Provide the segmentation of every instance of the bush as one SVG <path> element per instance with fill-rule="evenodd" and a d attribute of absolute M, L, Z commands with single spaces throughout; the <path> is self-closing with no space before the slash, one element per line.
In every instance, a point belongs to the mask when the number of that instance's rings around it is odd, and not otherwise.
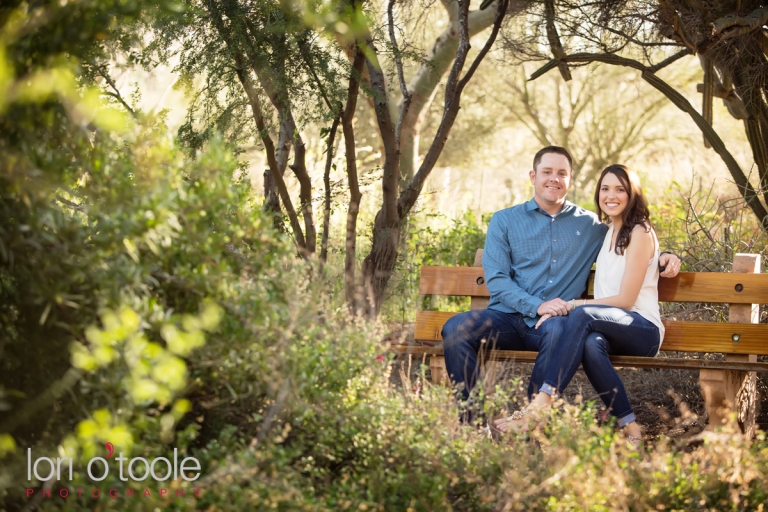
<path fill-rule="evenodd" d="M 139 118 L 116 131 L 118 117 L 106 112 L 75 84 L 75 63 L 38 52 L 48 46 L 24 40 L 9 51 L 17 63 L 58 72 L 34 77 L 65 76 L 55 93 L 27 97 L 24 104 L 0 102 L 0 297 L 0 498 L 5 509 L 126 510 L 320 510 L 689 509 L 759 509 L 766 500 L 768 451 L 763 433 L 752 445 L 727 432 L 706 436 L 688 446 L 661 442 L 645 456 L 629 450 L 609 425 L 597 425 L 593 407 L 565 406 L 527 439 L 509 437 L 495 445 L 479 435 L 473 426 L 460 426 L 451 391 L 429 385 L 422 374 L 399 389 L 389 383 L 393 363 L 383 355 L 381 325 L 348 316 L 346 307 L 330 300 L 316 263 L 298 258 L 291 241 L 271 228 L 271 218 L 263 216 L 230 148 L 215 137 L 194 156 L 186 156 L 166 134 L 162 119 Z M 425 264 L 471 264 L 485 236 L 477 220 L 469 214 L 446 229 L 430 220 L 410 230 L 399 292 L 413 302 L 415 269 Z M 199 480 L 154 484 L 113 472 L 98 482 L 87 475 L 87 463 L 95 456 L 109 458 L 109 451 L 150 461 L 174 453 L 200 461 Z M 85 36 L 92 44 L 123 4 L 91 2 L 55 10 L 57 51 L 79 57 L 95 49 L 67 37 L 67 8 L 93 22 Z M 35 457 L 74 458 L 71 477 L 43 482 L 27 476 L 27 447 Z M 506 414 L 507 393 L 499 387 L 486 397 L 487 415 Z M 28 82 L 2 74 L 0 90 Z M 391 303 L 388 315 L 405 305 Z"/>
<path fill-rule="evenodd" d="M 446 266 L 474 266 L 476 250 L 484 248 L 486 227 L 490 220 L 490 214 L 478 219 L 472 211 L 468 210 L 456 219 L 450 219 L 441 214 L 415 214 L 409 219 L 398 265 L 390 284 L 390 295 L 381 312 L 383 319 L 391 321 L 412 321 L 416 311 L 415 303 L 419 300 L 418 285 L 420 268 L 425 265 Z M 439 309 L 446 311 L 460 311 L 469 309 L 469 298 L 425 296 L 421 298 L 420 310 Z"/>

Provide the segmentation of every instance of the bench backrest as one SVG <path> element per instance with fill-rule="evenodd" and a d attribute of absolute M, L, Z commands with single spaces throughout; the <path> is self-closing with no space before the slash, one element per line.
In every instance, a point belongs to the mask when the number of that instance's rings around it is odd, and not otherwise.
<path fill-rule="evenodd" d="M 759 304 L 768 304 L 768 274 L 760 274 L 760 255 L 738 254 L 734 257 L 733 272 L 726 273 L 706 272 L 681 272 L 674 279 L 664 278 L 659 279 L 659 300 L 663 302 L 707 303 L 730 303 L 730 322 L 712 322 L 665 320 L 665 336 L 661 350 L 692 352 L 712 352 L 733 354 L 768 355 L 768 324 L 759 324 Z M 421 268 L 419 291 L 421 295 L 465 296 L 471 297 L 471 309 L 482 309 L 488 304 L 489 296 L 481 264 L 481 249 L 475 260 L 476 267 L 448 267 L 426 266 Z M 443 324 L 456 313 L 433 311 L 418 311 L 416 319 L 415 340 L 430 344 L 439 343 Z"/>

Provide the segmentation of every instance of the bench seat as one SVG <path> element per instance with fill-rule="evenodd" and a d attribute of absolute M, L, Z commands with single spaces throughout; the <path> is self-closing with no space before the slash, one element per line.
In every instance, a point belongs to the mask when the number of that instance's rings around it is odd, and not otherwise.
<path fill-rule="evenodd" d="M 730 410 L 738 410 L 738 423 L 744 432 L 751 435 L 754 431 L 755 409 L 757 400 L 756 372 L 768 372 L 768 361 L 758 361 L 758 356 L 768 356 L 768 324 L 759 323 L 759 305 L 768 303 L 768 274 L 760 274 L 760 255 L 735 254 L 731 272 L 681 272 L 673 279 L 661 278 L 658 286 L 660 302 L 691 303 L 718 303 L 728 305 L 728 321 L 696 321 L 668 318 L 664 320 L 665 332 L 661 355 L 654 358 L 623 356 L 611 356 L 612 363 L 618 367 L 695 369 L 700 371 L 700 382 L 711 426 L 723 425 L 730 420 Z M 470 310 L 484 309 L 490 300 L 483 272 L 482 249 L 477 251 L 474 267 L 453 267 L 425 266 L 421 268 L 419 294 L 426 295 L 470 297 Z M 458 313 L 435 311 L 417 311 L 413 344 L 390 346 L 390 352 L 428 357 L 433 382 L 447 385 L 441 341 L 441 330 L 446 321 Z M 482 365 L 494 361 L 513 361 L 523 363 L 534 363 L 537 352 L 493 350 L 481 354 Z M 665 357 L 668 352 L 696 353 L 698 357 Z M 587 287 L 587 297 L 592 295 L 593 273 Z"/>
<path fill-rule="evenodd" d="M 615 367 L 652 368 L 687 369 L 693 370 L 704 369 L 731 370 L 749 372 L 768 372 L 768 362 L 756 362 L 698 358 L 685 358 L 658 356 L 654 358 L 648 357 L 626 356 L 609 356 L 611 361 Z M 538 353 L 531 351 L 517 351 L 495 350 L 486 356 L 486 360 L 499 361 L 507 361 L 521 363 L 534 363 Z M 405 354 L 421 356 L 443 357 L 442 346 L 423 346 L 399 344 L 390 346 L 390 351 L 397 354 Z"/>

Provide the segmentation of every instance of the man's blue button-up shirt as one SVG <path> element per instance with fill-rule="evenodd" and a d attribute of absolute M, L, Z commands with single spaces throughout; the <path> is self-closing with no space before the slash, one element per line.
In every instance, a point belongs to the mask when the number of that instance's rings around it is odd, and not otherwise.
<path fill-rule="evenodd" d="M 556 298 L 567 300 L 580 297 L 584 291 L 591 268 L 596 259 L 607 231 L 607 226 L 599 221 L 596 214 L 567 201 L 559 213 L 553 217 L 540 208 L 532 198 L 529 202 L 498 211 L 493 215 L 488 228 L 483 256 L 483 265 L 487 287 L 491 295 L 489 308 L 508 313 L 518 312 L 524 315 L 526 324 L 534 326 L 538 318 L 537 310 L 543 302 Z"/>

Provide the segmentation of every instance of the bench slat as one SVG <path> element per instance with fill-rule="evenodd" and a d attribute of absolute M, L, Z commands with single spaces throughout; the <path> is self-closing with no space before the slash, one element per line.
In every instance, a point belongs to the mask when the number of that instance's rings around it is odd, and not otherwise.
<path fill-rule="evenodd" d="M 666 332 L 662 348 L 668 350 L 691 352 L 712 352 L 736 354 L 751 354 L 768 355 L 768 324 L 741 324 L 714 322 L 692 322 L 664 321 Z M 440 331 L 445 322 L 457 313 L 450 312 L 418 311 L 415 326 L 414 339 L 418 341 L 436 343 L 442 340 Z M 734 344 L 732 337 L 735 333 L 739 335 L 739 342 Z"/>
<path fill-rule="evenodd" d="M 681 272 L 674 279 L 660 278 L 659 283 L 659 300 L 669 302 L 698 302 L 764 304 L 768 303 L 768 274 L 744 274 L 725 272 Z M 423 295 L 447 295 L 488 297 L 489 293 L 485 285 L 482 267 L 451 267 L 423 266 L 421 270 L 419 293 Z M 741 291 L 736 291 L 737 285 L 741 285 Z M 479 279 L 482 284 L 478 284 Z"/>
<path fill-rule="evenodd" d="M 611 361 L 615 367 L 698 369 L 704 368 L 709 369 L 768 372 L 768 362 L 748 362 L 702 359 L 695 359 L 656 357 L 610 356 Z M 520 351 L 493 351 L 488 359 L 496 361 L 514 361 L 520 363 L 533 363 L 538 352 Z M 392 345 L 388 351 L 401 354 L 436 356 L 443 356 L 443 351 L 441 347 L 431 347 L 408 345 Z"/>
<path fill-rule="evenodd" d="M 449 295 L 486 297 L 490 296 L 484 281 L 483 267 L 453 267 L 431 266 L 422 266 L 419 284 L 419 293 L 423 295 Z M 482 284 L 478 284 L 478 279 L 482 279 Z"/>

